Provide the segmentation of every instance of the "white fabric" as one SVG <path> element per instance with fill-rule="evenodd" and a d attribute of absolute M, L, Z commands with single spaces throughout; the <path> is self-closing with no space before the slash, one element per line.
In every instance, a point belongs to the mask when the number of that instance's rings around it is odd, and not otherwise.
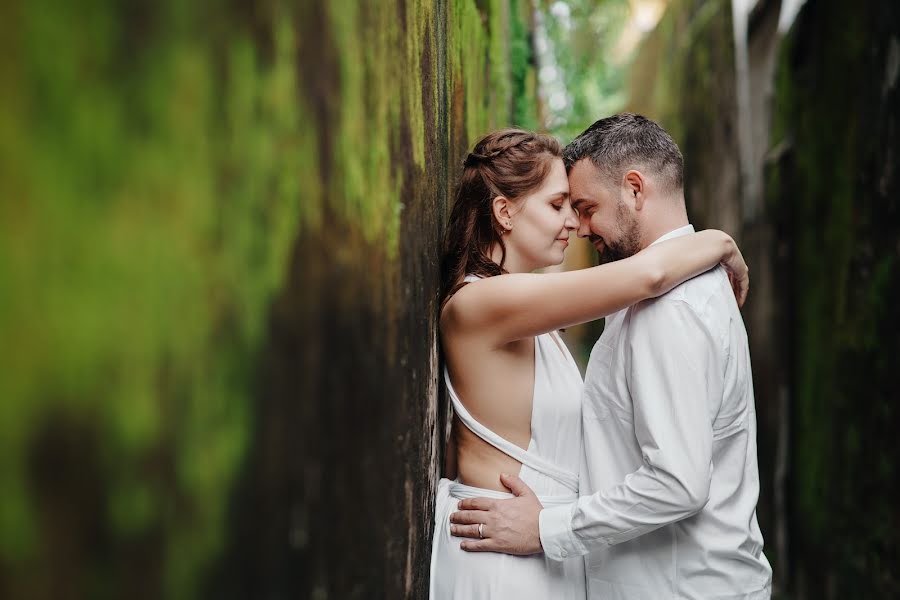
<path fill-rule="evenodd" d="M 756 421 L 747 335 L 724 269 L 720 266 L 685 283 L 660 298 L 645 301 L 607 318 L 605 330 L 592 352 L 585 378 L 583 411 L 584 449 L 579 500 L 571 505 L 545 508 L 540 514 L 540 532 L 545 554 L 555 559 L 585 555 L 589 598 L 608 600 L 657 600 L 662 598 L 731 599 L 769 599 L 772 571 L 762 550 L 763 542 L 755 512 L 759 489 L 756 444 Z M 659 241 L 693 232 L 689 225 L 664 235 Z"/>
<path fill-rule="evenodd" d="M 567 505 L 577 500 L 578 479 L 577 472 L 581 458 L 581 374 L 562 341 L 551 333 L 535 337 L 535 370 L 532 406 L 531 438 L 527 451 L 504 439 L 472 418 L 456 394 L 446 370 L 444 374 L 453 407 L 463 424 L 483 439 L 523 464 L 519 475 L 535 492 L 545 507 Z M 493 553 L 468 553 L 458 548 L 462 539 L 450 535 L 449 515 L 454 512 L 460 499 L 476 497 L 511 498 L 510 494 L 466 485 L 441 478 L 437 492 L 431 567 L 430 599 L 482 600 L 514 598 L 518 600 L 585 600 L 584 564 L 580 558 L 561 562 L 550 560 L 541 554 L 524 557 Z"/>

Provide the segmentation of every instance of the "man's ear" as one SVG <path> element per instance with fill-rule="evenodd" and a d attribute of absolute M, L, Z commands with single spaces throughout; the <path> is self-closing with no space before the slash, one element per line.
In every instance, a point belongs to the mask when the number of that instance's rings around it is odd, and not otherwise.
<path fill-rule="evenodd" d="M 500 224 L 501 230 L 507 231 L 511 229 L 511 212 L 510 214 L 511 205 L 510 201 L 504 196 L 496 196 L 492 201 L 492 211 L 496 220 Z"/>
<path fill-rule="evenodd" d="M 642 210 L 645 198 L 646 184 L 643 174 L 639 171 L 631 169 L 624 175 L 624 184 L 629 195 L 633 198 L 635 211 Z"/>

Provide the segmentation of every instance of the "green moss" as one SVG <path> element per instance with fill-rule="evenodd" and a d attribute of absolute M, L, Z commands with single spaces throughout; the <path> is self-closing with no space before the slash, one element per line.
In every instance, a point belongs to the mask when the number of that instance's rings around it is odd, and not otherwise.
<path fill-rule="evenodd" d="M 117 49 L 127 42 L 127 15 L 104 2 L 76 9 L 64 3 L 20 6 L 22 62 L 7 83 L 23 96 L 4 105 L 19 125 L 4 130 L 2 163 L 19 162 L 25 169 L 3 192 L 3 212 L 17 217 L 2 222 L 3 288 L 17 292 L 6 297 L 0 330 L 17 352 L 4 355 L 1 380 L 5 418 L 0 426 L 3 455 L 0 552 L 5 560 L 18 562 L 38 556 L 48 538 L 31 506 L 24 465 L 35 433 L 47 417 L 63 406 L 94 417 L 102 444 L 109 510 L 106 516 L 115 541 L 155 527 L 177 538 L 182 570 L 168 578 L 173 596 L 188 595 L 217 548 L 227 495 L 247 439 L 252 374 L 246 367 L 258 349 L 271 295 L 280 286 L 291 246 L 301 225 L 313 226 L 320 221 L 321 206 L 302 203 L 294 164 L 315 171 L 314 152 L 301 144 L 313 140 L 299 108 L 293 33 L 287 20 L 273 18 L 274 57 L 266 64 L 249 38 L 237 30 L 223 49 L 210 36 L 193 34 L 203 16 L 193 11 L 158 11 L 158 29 L 142 51 L 153 54 L 121 65 Z M 170 443 L 179 464 L 177 481 L 159 484 L 134 479 L 145 456 Z M 167 515 L 165 498 L 177 492 L 198 516 L 182 524 Z"/>
<path fill-rule="evenodd" d="M 534 100 L 536 87 L 536 73 L 533 65 L 535 60 L 529 37 L 529 12 L 531 8 L 531 2 L 519 0 L 511 0 L 509 10 L 509 66 L 511 79 L 512 111 L 512 122 L 516 125 L 531 130 L 537 130 L 539 126 L 536 107 Z"/>
<path fill-rule="evenodd" d="M 510 122 L 511 54 L 516 56 L 517 95 L 524 89 L 522 10 L 494 0 L 484 14 L 470 1 L 439 3 L 423 0 L 369 6 L 347 1 L 322 4 L 321 52 L 336 70 L 311 68 L 302 29 L 315 12 L 313 5 L 264 4 L 245 9 L 168 1 L 127 8 L 106 0 L 78 4 L 13 2 L 5 5 L 0 107 L 0 357 L 0 566 L 10 581 L 22 582 L 51 556 L 56 541 L 30 466 L 36 453 L 57 452 L 43 434 L 61 413 L 77 415 L 95 451 L 88 459 L 101 475 L 84 494 L 99 498 L 83 521 L 122 553 L 161 539 L 159 577 L 166 598 L 193 598 L 222 547 L 229 497 L 251 440 L 259 361 L 273 298 L 283 285 L 297 237 L 351 229 L 391 261 L 397 259 L 403 204 L 436 202 L 434 198 L 402 197 L 406 183 L 444 165 L 426 164 L 426 141 L 441 118 L 440 86 L 463 91 L 449 109 L 462 115 L 467 144 L 490 127 Z M 91 577 L 115 569 L 112 557 L 78 552 L 72 559 Z M 439 56 L 433 38 L 435 27 L 447 27 L 447 56 Z M 506 38 L 508 25 L 516 27 L 516 55 Z M 526 115 L 528 97 L 517 108 Z M 449 131 L 436 137 L 448 145 Z"/>
<path fill-rule="evenodd" d="M 453 12 L 448 23 L 448 50 L 450 54 L 450 88 L 453 92 L 452 101 L 462 100 L 462 105 L 455 108 L 464 115 L 466 145 L 485 133 L 490 126 L 490 102 L 478 87 L 478 83 L 465 85 L 466 82 L 479 82 L 485 84 L 487 52 L 486 46 L 487 34 L 483 26 L 481 14 L 473 3 L 464 1 L 453 4 L 451 8 Z M 457 97 L 457 90 L 462 90 L 462 98 Z"/>

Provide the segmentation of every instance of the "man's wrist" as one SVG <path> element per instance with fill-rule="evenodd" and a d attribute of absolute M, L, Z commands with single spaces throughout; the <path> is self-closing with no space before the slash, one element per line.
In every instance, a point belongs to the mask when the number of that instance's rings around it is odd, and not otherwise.
<path fill-rule="evenodd" d="M 586 549 L 575 536 L 571 528 L 572 514 L 575 504 L 544 508 L 539 515 L 539 532 L 540 542 L 544 553 L 548 558 L 559 561 L 569 558 L 586 554 Z"/>

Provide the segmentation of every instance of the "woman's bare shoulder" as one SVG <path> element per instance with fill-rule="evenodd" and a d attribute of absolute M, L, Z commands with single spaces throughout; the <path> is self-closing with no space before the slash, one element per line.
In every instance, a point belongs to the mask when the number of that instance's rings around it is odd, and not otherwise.
<path fill-rule="evenodd" d="M 441 311 L 440 320 L 440 326 L 442 333 L 453 332 L 464 332 L 482 326 L 489 299 L 496 290 L 496 281 L 506 275 L 499 275 L 492 277 L 470 281 L 457 290 L 450 299 L 446 301 Z"/>

